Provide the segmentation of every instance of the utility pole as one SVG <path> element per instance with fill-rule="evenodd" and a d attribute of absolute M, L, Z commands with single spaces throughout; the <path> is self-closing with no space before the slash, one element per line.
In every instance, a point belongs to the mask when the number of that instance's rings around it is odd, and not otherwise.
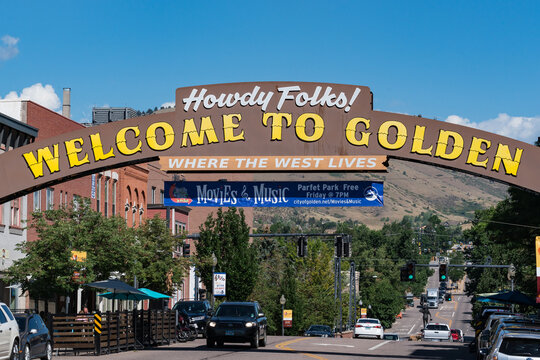
<path fill-rule="evenodd" d="M 354 261 L 350 261 L 350 269 L 349 292 L 349 305 L 348 330 L 355 324 L 356 320 L 356 290 L 355 269 L 355 265 Z M 354 305 L 354 310 L 352 309 Z"/>

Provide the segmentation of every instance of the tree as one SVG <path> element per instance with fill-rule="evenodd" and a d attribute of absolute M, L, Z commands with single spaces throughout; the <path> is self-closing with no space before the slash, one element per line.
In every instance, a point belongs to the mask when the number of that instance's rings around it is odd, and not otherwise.
<path fill-rule="evenodd" d="M 131 262 L 134 257 L 133 232 L 127 228 L 124 220 L 117 217 L 105 218 L 99 213 L 92 210 L 88 200 L 84 200 L 69 208 L 63 207 L 53 210 L 47 210 L 43 212 L 33 212 L 29 227 L 35 229 L 38 235 L 38 240 L 33 242 L 25 241 L 17 245 L 17 249 L 26 256 L 16 261 L 8 270 L 7 275 L 10 282 L 20 283 L 23 291 L 29 290 L 31 296 L 35 298 L 47 299 L 54 295 L 64 295 L 72 292 L 78 288 L 79 284 L 73 277 L 75 271 L 81 272 L 81 276 L 84 282 L 107 279 L 111 271 L 127 272 L 131 266 Z M 71 259 L 71 250 L 87 251 L 87 257 L 85 262 L 78 262 Z"/>
<path fill-rule="evenodd" d="M 156 215 L 154 218 L 146 220 L 141 227 L 136 230 L 136 243 L 137 255 L 133 262 L 134 266 L 130 273 L 131 277 L 136 274 L 140 287 L 147 287 L 162 293 L 171 294 L 173 290 L 172 284 L 181 283 L 187 268 L 189 264 L 185 258 L 171 255 L 182 245 L 182 238 L 178 238 L 173 236 L 166 223 Z"/>
<path fill-rule="evenodd" d="M 530 192 L 511 186 L 508 191 L 510 197 L 498 203 L 496 207 L 476 212 L 472 228 L 464 232 L 466 239 L 473 242 L 473 250 L 469 252 L 470 260 L 474 263 L 484 263 L 487 256 L 491 257 L 494 264 L 516 265 L 515 287 L 520 290 L 531 295 L 536 294 L 536 262 L 534 248 L 535 236 L 539 235 L 538 229 L 540 225 L 540 194 Z M 470 279 L 466 289 L 468 294 L 491 292 L 509 287 L 506 269 L 478 269 L 472 268 L 467 270 L 467 274 Z"/>
<path fill-rule="evenodd" d="M 258 267 L 256 249 L 249 242 L 249 228 L 246 223 L 243 209 L 229 208 L 225 212 L 219 207 L 215 218 L 211 213 L 205 222 L 200 228 L 200 238 L 196 246 L 198 266 L 202 280 L 208 290 L 212 288 L 212 271 L 211 256 L 213 252 L 218 259 L 215 271 L 225 272 L 227 277 L 226 296 L 228 300 L 239 301 L 246 301 L 252 292 L 257 279 Z"/>

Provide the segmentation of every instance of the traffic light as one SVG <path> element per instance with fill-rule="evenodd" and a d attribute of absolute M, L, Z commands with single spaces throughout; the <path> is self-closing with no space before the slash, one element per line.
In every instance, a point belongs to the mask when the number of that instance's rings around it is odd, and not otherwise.
<path fill-rule="evenodd" d="M 335 256 L 338 257 L 342 257 L 343 255 L 343 237 L 341 236 L 336 236 L 335 241 Z"/>
<path fill-rule="evenodd" d="M 351 257 L 351 244 L 350 239 L 351 239 L 350 235 L 347 235 L 343 243 L 343 257 Z"/>
<path fill-rule="evenodd" d="M 407 277 L 407 281 L 414 281 L 415 279 L 415 262 L 411 261 L 408 261 L 406 265 Z"/>
<path fill-rule="evenodd" d="M 190 244 L 188 243 L 184 243 L 182 247 L 183 251 L 183 256 L 185 257 L 189 257 L 190 255 Z"/>
<path fill-rule="evenodd" d="M 307 241 L 306 237 L 302 236 L 298 238 L 298 242 L 297 253 L 299 257 L 305 257 L 307 253 Z"/>
<path fill-rule="evenodd" d="M 442 282 L 447 281 L 447 264 L 440 264 L 439 267 L 439 282 L 440 280 Z"/>
<path fill-rule="evenodd" d="M 400 279 L 402 282 L 409 281 L 408 279 L 407 268 L 408 267 L 404 266 L 400 268 Z"/>

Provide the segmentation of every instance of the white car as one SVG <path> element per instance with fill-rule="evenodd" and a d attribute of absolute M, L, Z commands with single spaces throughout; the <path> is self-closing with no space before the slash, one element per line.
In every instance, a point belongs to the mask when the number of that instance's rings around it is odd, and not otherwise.
<path fill-rule="evenodd" d="M 379 339 L 382 339 L 384 334 L 384 330 L 382 325 L 378 319 L 372 318 L 359 318 L 355 325 L 354 334 L 355 338 L 363 336 L 374 336 Z"/>
<path fill-rule="evenodd" d="M 19 359 L 19 330 L 17 322 L 14 317 L 8 306 L 4 303 L 0 302 L 0 359 Z"/>

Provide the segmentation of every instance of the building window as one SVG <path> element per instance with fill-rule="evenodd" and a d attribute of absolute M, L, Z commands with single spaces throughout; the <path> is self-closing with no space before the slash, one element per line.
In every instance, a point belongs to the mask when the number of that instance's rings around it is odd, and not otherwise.
<path fill-rule="evenodd" d="M 186 224 L 182 222 L 176 222 L 175 225 L 175 233 L 173 234 L 177 235 L 182 234 L 186 229 Z"/>
<path fill-rule="evenodd" d="M 139 209 L 139 225 L 143 224 L 142 223 L 142 221 L 144 210 L 143 204 L 141 202 Z"/>
<path fill-rule="evenodd" d="M 116 215 L 116 205 L 117 187 L 117 181 L 115 180 L 112 185 L 112 215 Z"/>
<path fill-rule="evenodd" d="M 47 188 L 46 191 L 46 209 L 48 210 L 52 210 L 54 206 L 54 189 L 52 188 Z"/>
<path fill-rule="evenodd" d="M 132 209 L 132 226 L 135 227 L 136 225 L 136 216 L 137 208 L 136 204 L 133 204 Z"/>
<path fill-rule="evenodd" d="M 4 204 L 0 204 L 0 224 L 4 224 L 3 216 L 4 210 L 3 212 Z"/>
<path fill-rule="evenodd" d="M 164 204 L 164 190 L 160 190 L 160 204 Z"/>
<path fill-rule="evenodd" d="M 74 210 L 78 210 L 80 205 L 82 204 L 82 198 L 79 196 L 74 194 L 73 197 L 73 208 Z"/>
<path fill-rule="evenodd" d="M 104 188 L 104 216 L 107 217 L 108 217 L 108 212 L 109 194 L 109 179 L 107 178 L 105 179 Z"/>
<path fill-rule="evenodd" d="M 151 200 L 152 204 L 153 204 L 157 203 L 155 202 L 156 198 L 155 199 L 156 195 L 156 187 L 152 187 L 151 190 Z"/>
<path fill-rule="evenodd" d="M 97 177 L 96 192 L 96 210 L 97 212 L 101 212 L 101 181 L 102 177 L 101 175 Z"/>
<path fill-rule="evenodd" d="M 126 224 L 128 224 L 128 213 L 130 209 L 130 205 L 128 201 L 126 201 L 125 208 L 125 216 Z"/>
<path fill-rule="evenodd" d="M 33 211 L 41 211 L 41 192 L 40 190 L 33 192 Z"/>
<path fill-rule="evenodd" d="M 59 199 L 59 206 L 62 206 L 63 204 L 63 192 L 64 191 L 60 190 Z"/>
<path fill-rule="evenodd" d="M 65 193 L 65 201 L 64 199 L 65 203 L 66 208 L 67 207 L 69 203 L 67 190 Z"/>
<path fill-rule="evenodd" d="M 20 198 L 14 200 L 12 200 L 11 203 L 11 226 L 20 227 Z"/>

